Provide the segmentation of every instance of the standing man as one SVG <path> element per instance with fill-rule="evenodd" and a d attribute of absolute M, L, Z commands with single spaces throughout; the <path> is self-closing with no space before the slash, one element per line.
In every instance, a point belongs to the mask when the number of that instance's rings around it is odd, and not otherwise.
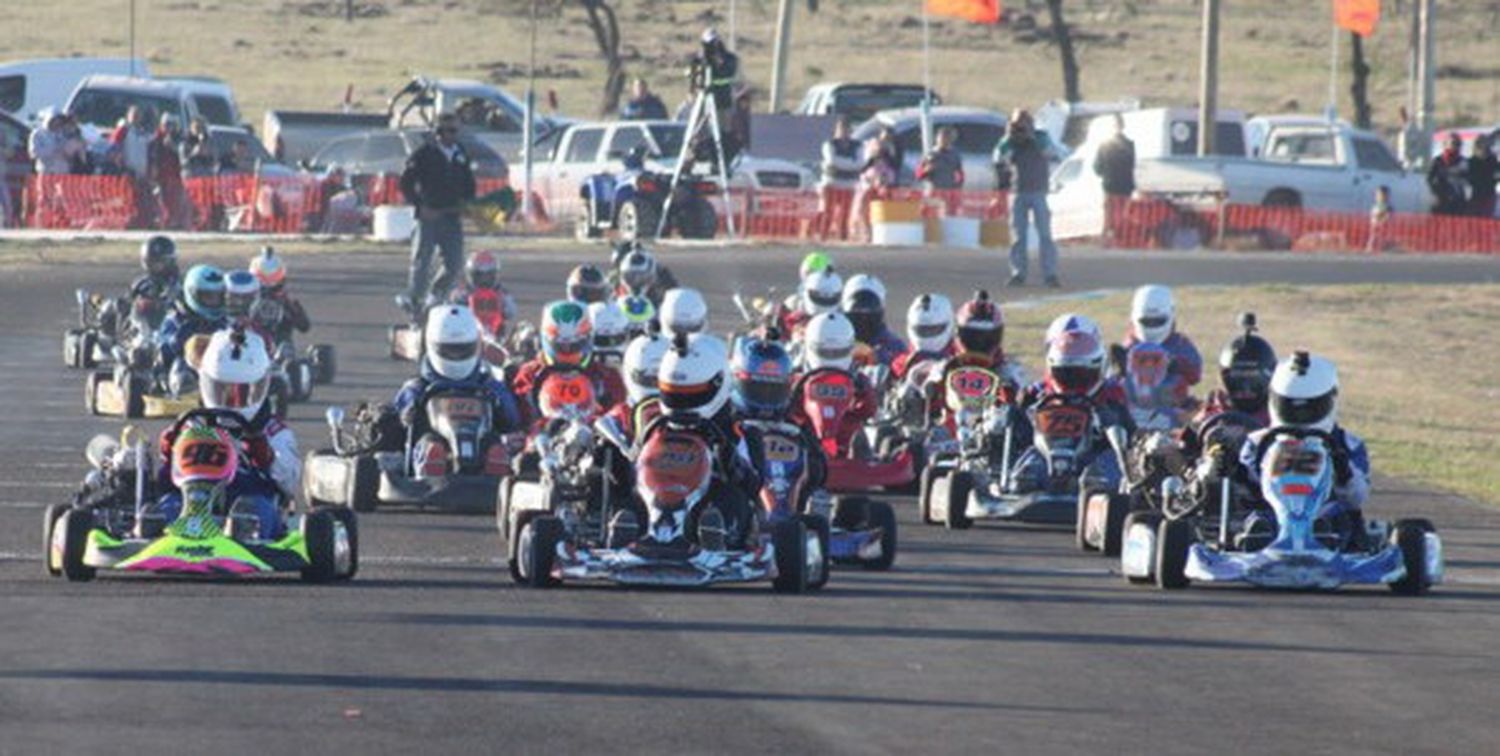
<path fill-rule="evenodd" d="M 850 207 L 854 191 L 862 169 L 861 144 L 850 136 L 850 127 L 846 118 L 841 116 L 835 122 L 832 138 L 822 144 L 821 179 L 819 183 L 820 203 L 819 236 L 825 240 L 831 236 L 841 239 L 847 239 Z"/>
<path fill-rule="evenodd" d="M 1136 160 L 1134 144 L 1125 134 L 1123 117 L 1116 113 L 1113 117 L 1114 135 L 1099 148 L 1093 166 L 1094 172 L 1100 177 L 1105 195 L 1105 243 L 1112 246 L 1118 243 L 1120 222 L 1125 208 L 1135 189 L 1134 173 Z"/>
<path fill-rule="evenodd" d="M 1467 161 L 1466 177 L 1470 188 L 1470 198 L 1471 214 L 1484 218 L 1495 218 L 1497 180 L 1500 176 L 1500 163 L 1493 151 L 1491 134 L 1481 134 L 1474 141 L 1471 155 Z"/>
<path fill-rule="evenodd" d="M 1434 199 L 1432 213 L 1442 215 L 1464 215 L 1468 212 L 1467 175 L 1467 165 L 1461 154 L 1462 140 L 1458 133 L 1450 133 L 1445 141 L 1444 149 L 1429 165 L 1426 178 L 1429 189 Z"/>
<path fill-rule="evenodd" d="M 996 162 L 1004 161 L 1011 167 L 1013 178 L 1010 218 L 1014 242 L 1010 252 L 1011 275 L 1008 286 L 1025 286 L 1028 270 L 1028 237 L 1030 226 L 1035 225 L 1040 244 L 1040 260 L 1046 285 L 1055 288 L 1061 287 L 1057 272 L 1057 250 L 1051 234 L 1049 209 L 1047 201 L 1051 160 L 1065 159 L 1065 151 L 1053 143 L 1047 134 L 1036 130 L 1030 113 L 1022 108 L 1013 113 L 1007 136 L 996 147 Z"/>
<path fill-rule="evenodd" d="M 937 132 L 933 149 L 922 157 L 915 171 L 915 177 L 925 184 L 928 196 L 934 196 L 943 201 L 950 216 L 957 209 L 957 192 L 963 188 L 965 179 L 961 157 L 953 145 L 957 137 L 957 131 L 952 127 L 940 127 Z"/>
<path fill-rule="evenodd" d="M 462 273 L 465 264 L 461 211 L 464 204 L 475 198 L 476 185 L 469 157 L 458 142 L 458 122 L 453 114 L 439 116 L 434 139 L 413 152 L 408 159 L 401 180 L 401 189 L 407 203 L 414 207 L 418 228 L 414 237 L 407 292 L 398 297 L 398 303 L 414 316 L 422 312 L 431 290 L 444 295 Z M 441 248 L 443 274 L 429 286 L 430 268 L 434 247 Z"/>
<path fill-rule="evenodd" d="M 111 136 L 110 141 L 126 174 L 133 180 L 135 195 L 135 215 L 130 224 L 131 228 L 155 228 L 156 218 L 155 194 L 151 179 L 150 145 L 154 137 L 154 132 L 146 112 L 136 105 L 131 105 L 127 110 L 124 122 L 118 126 Z"/>
<path fill-rule="evenodd" d="M 632 96 L 622 108 L 620 116 L 622 120 L 665 120 L 668 114 L 665 105 L 657 95 L 650 91 L 648 84 L 643 78 L 638 77 L 632 81 Z"/>

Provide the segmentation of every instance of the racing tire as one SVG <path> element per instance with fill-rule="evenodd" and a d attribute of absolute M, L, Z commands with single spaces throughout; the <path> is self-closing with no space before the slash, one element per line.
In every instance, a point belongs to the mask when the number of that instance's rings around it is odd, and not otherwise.
<path fill-rule="evenodd" d="M 329 385 L 334 383 L 337 373 L 337 354 L 334 345 L 318 344 L 309 348 L 307 358 L 313 369 L 313 385 Z"/>
<path fill-rule="evenodd" d="M 660 225 L 660 209 L 655 207 L 648 202 L 637 198 L 632 198 L 621 205 L 616 218 L 616 226 L 622 239 L 629 241 L 642 239 L 647 240 L 655 239 Z"/>
<path fill-rule="evenodd" d="M 1089 495 L 1088 489 L 1080 489 L 1076 508 L 1075 531 L 1075 543 L 1079 550 L 1085 552 L 1094 552 L 1100 550 L 1088 538 L 1089 529 L 1092 524 L 1089 514 L 1090 509 L 1088 505 Z"/>
<path fill-rule="evenodd" d="M 287 366 L 287 403 L 302 402 L 307 402 L 311 400 L 315 381 L 315 369 L 309 361 L 301 359 L 290 360 Z"/>
<path fill-rule="evenodd" d="M 378 463 L 373 456 L 361 455 L 355 458 L 351 473 L 347 495 L 346 505 L 355 512 L 364 513 L 374 512 L 378 506 L 380 471 Z"/>
<path fill-rule="evenodd" d="M 1104 538 L 1102 550 L 1104 555 L 1108 557 L 1118 557 L 1121 551 L 1123 538 L 1125 520 L 1132 511 L 1133 500 L 1129 495 L 1117 493 L 1107 494 L 1104 523 Z"/>
<path fill-rule="evenodd" d="M 918 504 L 922 523 L 926 525 L 934 525 L 938 524 L 931 511 L 931 499 L 935 480 L 939 473 L 938 468 L 928 465 L 923 468 L 918 478 Z"/>
<path fill-rule="evenodd" d="M 397 340 L 400 332 L 405 326 L 394 325 L 396 326 L 389 326 L 387 330 L 387 339 L 389 346 L 389 358 L 400 361 L 404 359 L 397 349 Z"/>
<path fill-rule="evenodd" d="M 327 507 L 329 508 L 313 511 L 327 511 L 335 521 L 343 524 L 347 535 L 350 557 L 347 573 L 336 575 L 335 580 L 350 580 L 357 574 L 359 563 L 359 532 L 357 515 L 351 510 L 341 507 Z"/>
<path fill-rule="evenodd" d="M 112 376 L 106 372 L 94 372 L 86 379 L 84 400 L 86 411 L 91 415 L 99 415 L 98 396 L 99 387 L 102 382 L 112 380 Z"/>
<path fill-rule="evenodd" d="M 328 583 L 337 578 L 334 551 L 334 517 L 327 509 L 319 509 L 308 513 L 302 520 L 301 529 L 309 563 L 300 572 L 302 581 L 312 583 Z"/>
<path fill-rule="evenodd" d="M 799 515 L 807 532 L 816 535 L 821 554 L 818 560 L 818 564 L 808 576 L 807 585 L 807 590 L 819 590 L 825 587 L 831 575 L 832 565 L 830 554 L 831 529 L 828 520 L 820 515 L 812 514 Z"/>
<path fill-rule="evenodd" d="M 1195 539 L 1193 527 L 1187 520 L 1162 520 L 1158 528 L 1157 547 L 1154 564 L 1155 580 L 1157 587 L 1167 590 L 1186 588 L 1190 582 L 1184 573 L 1189 550 Z"/>
<path fill-rule="evenodd" d="M 48 506 L 44 512 L 44 526 L 43 553 L 47 574 L 54 577 L 62 576 L 62 568 L 60 560 L 54 561 L 53 557 L 52 542 L 58 521 L 72 508 L 68 505 L 60 504 L 54 504 Z"/>
<path fill-rule="evenodd" d="M 1137 525 L 1143 525 L 1159 533 L 1162 517 L 1159 512 L 1142 510 L 1132 512 L 1128 514 L 1122 527 L 1122 546 L 1123 544 L 1123 534 L 1129 533 L 1130 529 Z M 1148 584 L 1152 582 L 1152 577 L 1137 577 L 1126 575 L 1126 581 L 1132 584 Z M 1155 553 L 1151 557 L 1154 568 L 1155 558 Z"/>
<path fill-rule="evenodd" d="M 1431 578 L 1427 569 L 1427 558 L 1426 533 L 1432 530 L 1431 523 L 1425 520 L 1411 519 L 1403 519 L 1396 522 L 1392 528 L 1391 543 L 1400 549 L 1406 573 L 1401 579 L 1388 584 L 1391 591 L 1399 595 L 1415 596 L 1424 593 L 1431 587 Z"/>
<path fill-rule="evenodd" d="M 536 512 L 522 512 L 517 514 L 517 520 L 512 528 L 507 531 L 505 541 L 508 568 L 514 582 L 523 586 L 526 582 L 526 575 L 520 562 L 519 551 L 519 538 L 520 534 L 537 514 Z"/>
<path fill-rule="evenodd" d="M 518 538 L 519 558 L 526 567 L 525 586 L 533 588 L 549 588 L 558 585 L 559 581 L 552 574 L 556 561 L 557 546 L 565 538 L 565 529 L 561 520 L 551 515 L 542 515 L 530 519 Z"/>
<path fill-rule="evenodd" d="M 515 479 L 509 475 L 501 479 L 498 485 L 498 490 L 496 498 L 496 526 L 502 545 L 505 545 L 508 541 L 511 490 Z"/>
<path fill-rule="evenodd" d="M 807 570 L 806 539 L 806 526 L 800 519 L 788 519 L 773 524 L 771 533 L 777 574 L 772 581 L 772 587 L 775 592 L 798 594 L 806 592 L 809 587 Z"/>
<path fill-rule="evenodd" d="M 968 499 L 974 488 L 974 480 L 970 473 L 959 470 L 950 474 L 947 494 L 942 504 L 944 512 L 943 522 L 949 530 L 968 530 L 974 523 L 967 515 Z"/>
<path fill-rule="evenodd" d="M 85 582 L 93 580 L 97 573 L 96 568 L 85 564 L 84 559 L 87 548 L 89 535 L 95 524 L 94 513 L 89 509 L 69 508 L 54 527 L 62 527 L 63 551 L 61 558 L 60 572 L 71 582 Z"/>
<path fill-rule="evenodd" d="M 63 363 L 65 367 L 75 368 L 80 366 L 78 356 L 78 343 L 83 329 L 70 329 L 65 332 L 62 343 L 62 353 Z"/>
<path fill-rule="evenodd" d="M 144 380 L 133 372 L 126 374 L 124 382 L 120 387 L 123 400 L 125 418 L 134 419 L 142 418 L 145 413 L 145 389 Z"/>
<path fill-rule="evenodd" d="M 869 501 L 867 508 L 866 528 L 881 528 L 881 555 L 878 559 L 860 562 L 861 568 L 871 571 L 885 571 L 891 568 L 897 556 L 898 532 L 897 519 L 894 510 L 889 503 L 882 501 Z"/>
<path fill-rule="evenodd" d="M 844 529 L 850 529 L 860 527 L 869 519 L 869 510 L 872 500 L 859 496 L 841 496 L 836 498 L 832 510 L 832 526 Z"/>

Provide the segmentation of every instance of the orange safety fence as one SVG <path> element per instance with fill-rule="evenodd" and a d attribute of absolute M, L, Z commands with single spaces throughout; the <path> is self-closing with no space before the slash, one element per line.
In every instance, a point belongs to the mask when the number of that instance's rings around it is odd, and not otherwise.
<path fill-rule="evenodd" d="M 34 175 L 27 180 L 23 204 L 23 215 L 26 227 L 48 229 L 93 230 L 120 230 L 130 227 L 138 212 L 135 184 L 131 178 L 120 176 Z"/>

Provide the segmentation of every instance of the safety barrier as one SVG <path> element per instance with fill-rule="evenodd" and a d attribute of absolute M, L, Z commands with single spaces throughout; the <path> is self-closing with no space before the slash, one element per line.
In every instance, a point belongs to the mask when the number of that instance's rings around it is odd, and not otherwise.
<path fill-rule="evenodd" d="M 731 192 L 731 200 L 735 209 L 737 233 L 752 238 L 868 242 L 870 238 L 870 203 L 878 200 L 915 202 L 921 205 L 923 217 L 933 219 L 950 216 L 988 220 L 1004 219 L 1008 212 L 1008 201 L 1005 192 L 952 190 L 926 192 L 920 189 L 892 188 L 864 191 L 852 189 L 825 188 L 804 190 L 772 189 L 736 189 Z M 721 217 L 720 232 L 727 232 L 727 223 Z"/>
<path fill-rule="evenodd" d="M 28 180 L 22 205 L 25 225 L 31 228 L 83 230 L 120 230 L 129 227 L 138 214 L 137 197 L 134 181 L 127 177 L 111 176 L 37 175 Z"/>

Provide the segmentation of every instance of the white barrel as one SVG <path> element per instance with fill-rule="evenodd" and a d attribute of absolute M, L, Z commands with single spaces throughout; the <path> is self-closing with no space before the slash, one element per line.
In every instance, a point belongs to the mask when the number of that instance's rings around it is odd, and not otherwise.
<path fill-rule="evenodd" d="M 954 217 L 945 217 L 941 219 L 942 235 L 942 241 L 946 246 L 965 248 L 976 248 L 980 247 L 981 229 L 980 220 L 976 218 Z"/>
<path fill-rule="evenodd" d="M 410 239 L 415 229 L 415 215 L 413 207 L 402 205 L 381 205 L 373 209 L 372 239 L 376 241 L 404 241 Z"/>
<path fill-rule="evenodd" d="M 877 246 L 919 246 L 924 244 L 925 240 L 924 224 L 920 222 L 897 222 L 893 223 L 876 223 L 872 225 L 872 243 Z"/>

